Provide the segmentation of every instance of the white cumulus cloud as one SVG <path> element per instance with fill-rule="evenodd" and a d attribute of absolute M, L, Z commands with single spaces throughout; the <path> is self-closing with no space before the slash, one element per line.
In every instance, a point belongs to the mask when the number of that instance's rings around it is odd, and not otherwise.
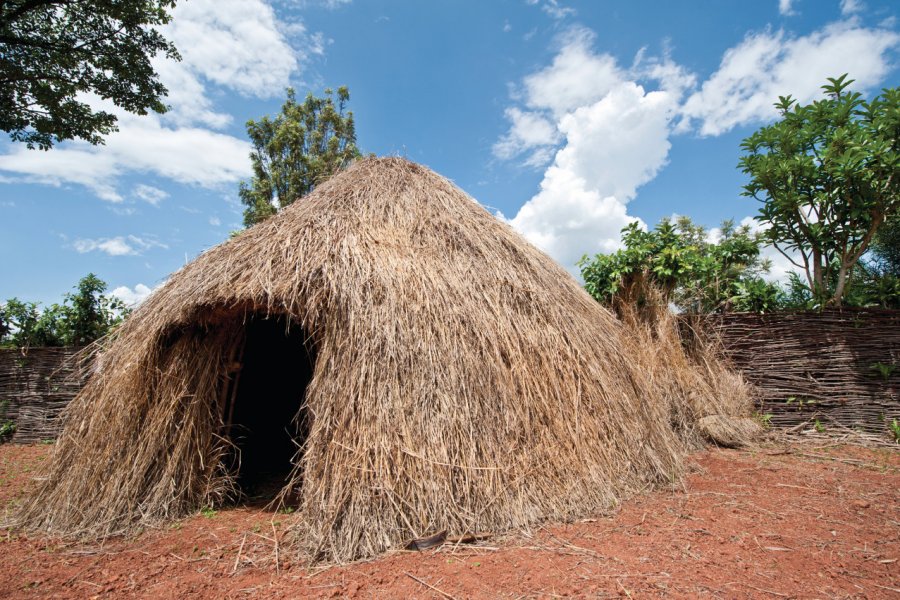
<path fill-rule="evenodd" d="M 509 221 L 511 225 L 569 269 L 584 253 L 609 252 L 619 247 L 620 229 L 637 218 L 627 215 L 627 203 L 634 198 L 640 186 L 653 178 L 668 160 L 670 123 L 678 108 L 683 89 L 693 81 L 691 76 L 668 60 L 638 60 L 632 69 L 622 69 L 611 55 L 594 53 L 592 33 L 578 28 L 565 35 L 551 65 L 525 78 L 523 83 L 525 108 L 512 107 L 506 113 L 511 123 L 510 131 L 494 145 L 494 155 L 504 160 L 530 151 L 525 164 L 536 164 L 536 156 L 553 160 L 545 171 L 539 190 Z"/>
<path fill-rule="evenodd" d="M 861 11 L 864 7 L 862 0 L 841 0 L 840 7 L 842 15 L 847 16 Z"/>
<path fill-rule="evenodd" d="M 37 183 L 59 186 L 65 183 L 79 184 L 89 188 L 101 199 L 111 202 L 122 202 L 123 198 L 117 190 L 112 178 L 118 173 L 117 159 L 112 153 L 99 153 L 96 148 L 84 143 L 74 143 L 65 148 L 56 148 L 50 152 L 29 151 L 21 145 L 13 146 L 10 152 L 0 156 L 0 170 L 16 173 L 18 181 Z"/>
<path fill-rule="evenodd" d="M 95 239 L 85 238 L 76 239 L 72 244 L 73 248 L 79 253 L 85 253 L 99 251 L 112 256 L 120 256 L 137 255 L 146 250 L 156 247 L 167 248 L 168 246 L 151 238 L 144 238 L 132 235 L 126 236 L 117 236 L 110 238 L 99 238 Z"/>
<path fill-rule="evenodd" d="M 539 162 L 545 162 L 541 154 L 542 150 L 557 143 L 561 136 L 556 123 L 538 112 L 524 111 L 517 107 L 511 107 L 506 110 L 506 116 L 511 123 L 509 132 L 496 143 L 493 148 L 494 155 L 502 159 L 510 159 L 526 151 L 535 150 L 529 160 L 534 162 L 537 157 Z"/>
<path fill-rule="evenodd" d="M 138 184 L 133 191 L 133 195 L 142 200 L 154 206 L 158 206 L 160 202 L 169 196 L 167 192 L 158 188 L 144 184 Z"/>
<path fill-rule="evenodd" d="M 301 48 L 296 54 L 280 27 L 274 11 L 270 5 L 260 0 L 191 0 L 176 4 L 172 20 L 164 32 L 175 45 L 183 57 L 182 65 L 190 72 L 208 81 L 249 96 L 266 98 L 281 94 L 290 76 L 299 66 L 299 60 L 303 55 Z M 305 28 L 294 32 L 303 33 Z"/>
<path fill-rule="evenodd" d="M 215 131 L 231 122 L 231 115 L 215 110 L 210 90 L 229 90 L 243 95 L 266 98 L 280 95 L 311 54 L 322 53 L 325 43 L 320 34 L 309 34 L 303 24 L 279 22 L 271 6 L 262 0 L 192 0 L 176 4 L 171 21 L 162 32 L 173 41 L 184 59 L 180 63 L 158 58 L 154 64 L 170 92 L 167 102 L 172 109 L 164 115 L 151 114 L 141 117 L 123 112 L 100 98 L 84 97 L 91 105 L 117 114 L 119 131 L 108 135 L 105 146 L 94 146 L 78 141 L 60 144 L 50 152 L 30 152 L 21 145 L 10 145 L 8 151 L 0 156 L 0 171 L 14 175 L 17 180 L 53 185 L 73 184 L 85 186 L 102 199 L 113 202 L 123 202 L 123 195 L 118 189 L 118 178 L 130 172 L 148 173 L 180 183 L 211 188 L 236 182 L 250 174 L 250 144 L 239 138 Z"/>
<path fill-rule="evenodd" d="M 666 161 L 669 147 L 669 122 L 678 97 L 664 91 L 647 92 L 633 81 L 621 82 L 601 100 L 577 109 L 560 120 L 559 127 L 565 138 L 565 146 L 557 152 L 553 163 L 545 172 L 539 193 L 529 200 L 510 221 L 513 226 L 565 266 L 570 267 L 585 253 L 609 252 L 618 248 L 621 229 L 635 218 L 628 215 L 626 205 L 636 194 L 638 187 L 653 178 Z"/>
<path fill-rule="evenodd" d="M 132 288 L 125 286 L 121 286 L 117 287 L 110 292 L 111 295 L 121 300 L 127 307 L 134 308 L 140 304 L 154 291 L 145 284 L 139 283 Z"/>
<path fill-rule="evenodd" d="M 575 14 L 575 9 L 561 5 L 558 0 L 547 0 L 541 5 L 541 9 L 547 14 L 553 18 L 558 20 Z"/>
<path fill-rule="evenodd" d="M 684 104 L 683 113 L 685 117 L 679 130 L 686 131 L 698 126 L 701 135 L 720 135 L 739 125 L 773 119 L 778 115 L 773 105 L 779 96 L 791 95 L 804 104 L 821 95 L 820 87 L 827 79 L 848 72 L 855 81 L 854 90 L 865 90 L 881 82 L 891 68 L 889 51 L 900 46 L 900 33 L 884 29 L 862 27 L 853 21 L 834 23 L 806 36 L 795 37 L 781 30 L 749 34 L 740 44 L 726 51 L 718 69 Z"/>
<path fill-rule="evenodd" d="M 595 37 L 592 31 L 582 28 L 574 28 L 564 35 L 561 47 L 551 65 L 525 78 L 524 83 L 526 103 L 529 107 L 539 109 L 548 109 L 558 116 L 601 99 L 611 88 L 623 79 L 624 73 L 618 66 L 614 57 L 608 54 L 596 54 L 592 48 Z"/>
<path fill-rule="evenodd" d="M 124 199 L 117 189 L 117 177 L 131 171 L 150 173 L 178 182 L 212 188 L 223 184 L 237 181 L 250 173 L 249 154 L 251 146 L 248 142 L 228 135 L 196 127 L 169 128 L 162 125 L 159 118 L 151 115 L 144 117 L 123 114 L 120 118 L 120 131 L 109 136 L 105 146 L 95 147 L 83 142 L 75 142 L 48 152 L 31 151 L 21 145 L 12 147 L 8 154 L 0 156 L 0 169 L 17 173 L 23 180 L 58 186 L 69 183 L 84 185 L 102 199 L 113 202 L 120 202 Z"/>
<path fill-rule="evenodd" d="M 779 13 L 784 16 L 789 16 L 797 14 L 793 7 L 793 0 L 779 0 L 778 5 Z"/>
<path fill-rule="evenodd" d="M 100 239 L 78 239 L 73 242 L 73 246 L 78 253 L 87 253 L 93 251 L 98 250 L 112 256 L 136 255 L 136 251 L 121 235 L 114 238 Z"/>
<path fill-rule="evenodd" d="M 570 270 L 581 255 L 614 250 L 620 245 L 620 229 L 636 219 L 626 209 L 642 185 L 652 180 L 667 163 L 671 137 L 676 133 L 722 134 L 739 125 L 770 120 L 776 116 L 772 105 L 779 95 L 791 94 L 804 103 L 818 96 L 825 78 L 847 72 L 857 81 L 853 88 L 863 90 L 880 83 L 891 69 L 889 53 L 900 45 L 900 34 L 883 28 L 865 28 L 852 18 L 803 36 L 768 30 L 748 34 L 742 42 L 724 53 L 719 69 L 698 87 L 697 77 L 667 56 L 648 58 L 642 50 L 629 68 L 622 67 L 612 55 L 594 51 L 594 34 L 585 28 L 574 28 L 565 33 L 550 64 L 526 77 L 514 89 L 514 104 L 505 110 L 510 129 L 493 145 L 493 155 L 502 160 L 520 159 L 524 164 L 545 169 L 539 191 L 508 222 Z M 772 248 L 766 254 L 773 259 L 773 276 L 783 278 L 789 263 Z"/>

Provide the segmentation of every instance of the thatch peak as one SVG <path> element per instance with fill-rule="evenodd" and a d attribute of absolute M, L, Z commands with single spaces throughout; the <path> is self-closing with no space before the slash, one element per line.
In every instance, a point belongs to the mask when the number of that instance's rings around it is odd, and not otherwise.
<path fill-rule="evenodd" d="M 317 214 L 334 213 L 357 218 L 376 217 L 368 225 L 378 226 L 377 217 L 396 218 L 405 213 L 415 222 L 442 212 L 453 213 L 479 207 L 477 202 L 445 178 L 424 166 L 400 157 L 363 157 L 321 184 L 309 195 L 296 201 L 260 225 L 251 228 L 245 233 L 263 237 L 295 220 L 301 226 L 307 226 L 307 220 Z"/>
<path fill-rule="evenodd" d="M 445 178 L 427 168 L 398 157 L 361 159 L 270 219 L 213 248 L 172 276 L 165 286 L 137 311 L 157 315 L 178 305 L 187 310 L 186 300 L 199 299 L 199 305 L 251 303 L 257 308 L 286 313 L 303 321 L 312 309 L 305 300 L 323 300 L 320 294 L 347 291 L 379 295 L 383 289 L 411 292 L 413 288 L 434 288 L 428 293 L 443 294 L 448 281 L 493 295 L 500 289 L 521 288 L 525 296 L 541 293 L 556 294 L 561 286 L 596 317 L 611 325 L 614 319 L 592 301 L 565 270 Z M 317 279 L 323 271 L 354 286 L 337 286 L 311 293 L 322 281 Z M 188 311 L 178 320 L 191 319 Z"/>
<path fill-rule="evenodd" d="M 652 333 L 628 329 L 582 290 L 566 271 L 440 175 L 402 158 L 362 159 L 277 215 L 207 252 L 175 274 L 127 320 L 102 356 L 102 367 L 68 409 L 66 427 L 47 475 L 21 517 L 27 527 L 66 533 L 104 534 L 170 518 L 235 497 L 243 473 L 231 443 L 250 453 L 234 431 L 277 411 L 272 397 L 302 378 L 298 396 L 286 398 L 293 420 L 275 425 L 292 431 L 290 473 L 283 481 L 283 496 L 297 494 L 294 546 L 307 558 L 345 560 L 372 555 L 429 532 L 447 529 L 452 533 L 515 528 L 547 519 L 565 519 L 609 508 L 624 496 L 680 475 L 684 453 L 698 443 L 695 420 L 706 415 L 744 411 L 746 395 L 738 382 L 723 395 L 727 374 L 704 372 L 687 362 L 679 347 Z M 252 359 L 259 370 L 293 345 L 309 352 L 293 355 L 297 365 L 266 375 L 284 384 L 271 390 L 265 377 L 253 379 Z M 275 319 L 302 335 L 292 338 L 259 328 Z"/>

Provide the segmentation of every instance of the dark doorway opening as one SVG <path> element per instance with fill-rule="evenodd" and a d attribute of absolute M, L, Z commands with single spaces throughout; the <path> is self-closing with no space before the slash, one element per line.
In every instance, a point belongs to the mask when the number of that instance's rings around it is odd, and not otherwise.
<path fill-rule="evenodd" d="M 235 447 L 232 462 L 237 471 L 237 483 L 243 496 L 251 503 L 267 503 L 276 497 L 286 484 L 293 467 L 292 461 L 305 440 L 308 426 L 302 410 L 307 386 L 312 376 L 314 357 L 302 328 L 283 318 L 252 317 L 247 322 L 245 340 L 238 373 L 234 376 L 232 400 L 226 411 L 227 433 Z"/>

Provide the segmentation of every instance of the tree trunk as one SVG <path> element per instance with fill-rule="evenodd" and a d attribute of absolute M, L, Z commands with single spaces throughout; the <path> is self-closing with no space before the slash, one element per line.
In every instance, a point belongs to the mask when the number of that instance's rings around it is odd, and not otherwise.
<path fill-rule="evenodd" d="M 813 254 L 813 278 L 814 278 L 812 291 L 814 300 L 821 300 L 825 294 L 825 290 L 824 273 L 826 266 L 822 264 L 822 257 L 820 252 L 814 249 Z"/>

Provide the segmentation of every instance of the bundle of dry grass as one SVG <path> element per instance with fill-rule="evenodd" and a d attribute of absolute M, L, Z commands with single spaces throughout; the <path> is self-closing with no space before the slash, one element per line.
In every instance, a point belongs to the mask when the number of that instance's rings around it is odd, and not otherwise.
<path fill-rule="evenodd" d="M 688 360 L 665 364 L 672 351 L 652 335 L 642 336 L 592 300 L 569 274 L 441 176 L 403 159 L 363 159 L 272 219 L 208 251 L 175 274 L 128 319 L 100 355 L 99 370 L 66 412 L 66 427 L 44 478 L 19 516 L 24 528 L 71 535 L 107 535 L 172 518 L 225 501 L 234 491 L 237 466 L 230 457 L 228 391 L 234 384 L 246 323 L 261 316 L 281 316 L 303 332 L 315 361 L 304 398 L 296 398 L 298 446 L 285 492 L 292 490 L 299 497 L 291 540 L 299 558 L 343 561 L 372 555 L 433 531 L 448 530 L 451 535 L 522 527 L 547 519 L 568 519 L 607 509 L 640 489 L 679 480 L 686 451 L 700 443 L 693 421 L 705 415 L 745 411 L 746 396 L 719 403 L 714 387 L 697 387 L 709 377 Z"/>
<path fill-rule="evenodd" d="M 646 286 L 640 291 L 644 302 L 639 306 L 633 303 L 618 303 L 614 309 L 628 332 L 627 337 L 633 344 L 633 359 L 652 382 L 652 393 L 663 397 L 672 412 L 672 424 L 682 439 L 696 447 L 706 441 L 728 447 L 741 447 L 762 435 L 762 427 L 749 416 L 752 400 L 751 386 L 726 360 L 721 340 L 713 329 L 703 327 L 694 320 L 680 321 L 670 308 L 664 294 L 651 286 Z"/>

